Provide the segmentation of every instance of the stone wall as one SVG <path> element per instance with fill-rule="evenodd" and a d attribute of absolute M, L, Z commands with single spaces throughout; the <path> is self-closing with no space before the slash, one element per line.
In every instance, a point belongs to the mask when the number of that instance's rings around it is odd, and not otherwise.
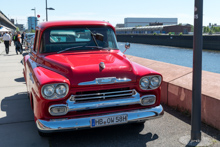
<path fill-rule="evenodd" d="M 162 93 L 161 102 L 187 114 L 191 114 L 192 100 L 192 68 L 185 67 L 157 61 L 147 59 L 129 55 L 126 55 L 130 60 L 147 67 L 152 69 L 162 74 L 163 76 L 163 81 L 161 89 Z M 201 117 L 203 122 L 207 124 L 220 130 L 220 74 L 204 71 L 202 71 L 202 96 Z"/>

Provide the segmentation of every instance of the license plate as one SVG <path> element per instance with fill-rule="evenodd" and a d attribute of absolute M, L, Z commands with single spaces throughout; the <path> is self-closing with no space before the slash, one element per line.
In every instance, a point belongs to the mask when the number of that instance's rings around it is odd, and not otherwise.
<path fill-rule="evenodd" d="M 119 115 L 115 116 L 107 117 L 96 118 L 92 118 L 90 122 L 90 126 L 93 127 L 105 126 L 110 125 L 123 123 L 127 123 L 127 115 Z"/>

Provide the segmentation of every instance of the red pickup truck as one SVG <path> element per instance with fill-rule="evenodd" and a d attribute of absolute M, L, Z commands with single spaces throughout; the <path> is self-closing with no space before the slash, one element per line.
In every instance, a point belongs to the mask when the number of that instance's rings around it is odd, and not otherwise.
<path fill-rule="evenodd" d="M 145 67 L 131 61 L 119 50 L 116 39 L 115 33 L 115 29 L 111 24 L 101 21 L 61 21 L 57 22 L 46 22 L 39 25 L 36 29 L 34 45 L 30 53 L 24 57 L 23 61 L 24 65 L 23 71 L 26 82 L 28 94 L 33 111 L 36 124 L 40 135 L 45 135 L 52 132 L 67 130 L 75 130 L 85 128 L 94 128 L 119 124 L 143 122 L 146 120 L 157 118 L 163 115 L 163 108 L 160 104 L 162 75 L 157 72 Z M 129 49 L 129 44 L 126 44 L 126 49 Z"/>

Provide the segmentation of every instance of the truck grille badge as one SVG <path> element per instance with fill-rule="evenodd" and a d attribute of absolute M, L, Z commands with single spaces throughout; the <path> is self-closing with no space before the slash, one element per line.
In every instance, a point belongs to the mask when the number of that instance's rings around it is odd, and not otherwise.
<path fill-rule="evenodd" d="M 105 68 L 105 66 L 104 62 L 100 62 L 99 66 L 103 69 Z"/>

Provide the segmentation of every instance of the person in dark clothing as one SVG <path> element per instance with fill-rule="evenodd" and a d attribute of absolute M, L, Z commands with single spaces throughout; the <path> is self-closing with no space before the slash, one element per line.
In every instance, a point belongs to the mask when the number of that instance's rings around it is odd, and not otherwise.
<path fill-rule="evenodd" d="M 17 55 L 19 51 L 21 55 L 22 53 L 22 47 L 20 41 L 21 36 L 20 38 L 21 34 L 20 36 L 19 31 L 18 33 L 16 32 L 13 39 L 15 44 L 15 50 Z"/>
<path fill-rule="evenodd" d="M 24 33 L 26 32 L 23 32 L 21 36 L 22 41 L 22 45 L 23 45 L 24 39 L 25 34 Z"/>

